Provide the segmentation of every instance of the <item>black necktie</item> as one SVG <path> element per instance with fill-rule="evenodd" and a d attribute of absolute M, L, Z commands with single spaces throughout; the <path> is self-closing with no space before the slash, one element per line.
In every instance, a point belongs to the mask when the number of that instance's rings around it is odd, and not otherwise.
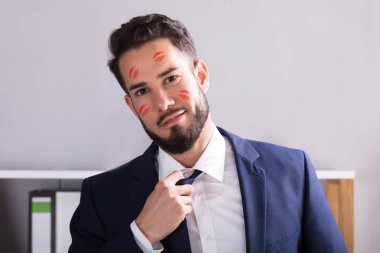
<path fill-rule="evenodd" d="M 176 185 L 181 185 L 192 184 L 194 182 L 195 178 L 199 176 L 199 175 L 203 172 L 199 170 L 195 170 L 192 175 L 187 178 L 182 179 L 177 182 Z"/>

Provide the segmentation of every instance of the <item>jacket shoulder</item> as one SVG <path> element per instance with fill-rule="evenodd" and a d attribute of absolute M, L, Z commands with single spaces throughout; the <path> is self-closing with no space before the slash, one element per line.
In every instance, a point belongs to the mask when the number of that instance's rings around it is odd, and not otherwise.
<path fill-rule="evenodd" d="M 91 182 L 96 184 L 101 183 L 107 181 L 115 182 L 115 180 L 122 178 L 124 179 L 130 177 L 133 171 L 133 169 L 141 163 L 141 156 L 139 156 L 130 161 L 115 168 L 98 174 L 92 176 L 87 178 L 87 180 L 91 181 Z"/>
<path fill-rule="evenodd" d="M 279 159 L 285 159 L 289 161 L 293 161 L 294 160 L 296 162 L 301 160 L 303 164 L 305 153 L 303 150 L 291 148 L 271 143 L 246 139 L 247 142 L 259 152 L 260 156 L 260 157 L 264 158 Z"/>
<path fill-rule="evenodd" d="M 153 142 L 144 153 L 128 162 L 108 171 L 98 174 L 88 178 L 89 181 L 95 183 L 107 182 L 111 182 L 112 184 L 121 180 L 125 181 L 126 180 L 130 179 L 135 175 L 140 176 L 150 170 L 155 166 L 155 156 L 157 151 L 157 147 Z"/>
<path fill-rule="evenodd" d="M 218 128 L 223 136 L 227 137 L 237 153 L 246 157 L 254 159 L 258 158 L 262 160 L 263 159 L 269 159 L 290 161 L 303 161 L 305 154 L 302 150 L 295 149 L 274 144 L 260 141 L 252 140 L 238 136 L 223 129 L 219 127 Z M 257 153 L 253 156 L 252 153 Z"/>

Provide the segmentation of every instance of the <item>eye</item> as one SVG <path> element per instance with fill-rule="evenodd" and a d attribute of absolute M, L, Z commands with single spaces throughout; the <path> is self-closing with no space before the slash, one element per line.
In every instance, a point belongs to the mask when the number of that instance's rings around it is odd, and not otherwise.
<path fill-rule="evenodd" d="M 137 96 L 141 96 L 147 93 L 148 91 L 148 89 L 146 88 L 141 88 L 137 90 L 135 94 Z"/>
<path fill-rule="evenodd" d="M 174 76 L 169 76 L 169 77 L 165 79 L 164 83 L 166 84 L 174 82 L 179 79 L 179 76 L 177 75 L 172 75 Z"/>

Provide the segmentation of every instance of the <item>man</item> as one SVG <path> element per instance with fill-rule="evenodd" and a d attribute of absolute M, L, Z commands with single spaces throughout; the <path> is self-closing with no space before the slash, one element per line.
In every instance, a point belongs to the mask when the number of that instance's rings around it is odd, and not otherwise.
<path fill-rule="evenodd" d="M 205 63 L 197 57 L 193 41 L 187 30 L 180 22 L 158 14 L 153 14 L 134 18 L 113 32 L 110 38 L 110 47 L 113 57 L 109 63 L 109 67 L 126 93 L 125 101 L 153 141 L 145 153 L 119 168 L 89 178 L 83 181 L 80 203 L 71 221 L 72 244 L 68 252 L 206 252 L 347 252 L 344 243 L 327 203 L 309 159 L 303 152 L 269 144 L 243 139 L 215 126 L 211 119 L 205 94 L 209 87 L 208 70 Z"/>

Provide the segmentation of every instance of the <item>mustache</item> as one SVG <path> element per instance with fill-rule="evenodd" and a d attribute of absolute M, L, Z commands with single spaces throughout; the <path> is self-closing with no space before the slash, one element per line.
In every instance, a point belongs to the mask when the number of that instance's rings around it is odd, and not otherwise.
<path fill-rule="evenodd" d="M 160 117 L 157 122 L 157 126 L 160 126 L 161 124 L 165 119 L 167 117 L 179 111 L 183 111 L 181 110 L 188 111 L 183 107 L 179 108 L 172 109 L 168 111 L 162 115 Z"/>

